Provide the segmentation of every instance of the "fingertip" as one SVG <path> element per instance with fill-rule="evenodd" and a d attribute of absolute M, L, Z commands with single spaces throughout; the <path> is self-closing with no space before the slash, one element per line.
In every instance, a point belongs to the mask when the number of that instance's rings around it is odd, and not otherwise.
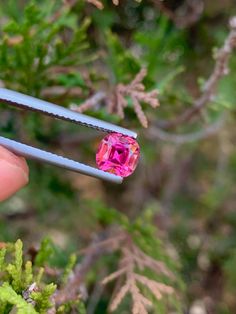
<path fill-rule="evenodd" d="M 21 188 L 27 184 L 29 179 L 29 169 L 26 162 L 24 158 L 17 156 L 3 147 L 0 146 L 0 202 L 6 199 L 15 193 Z"/>

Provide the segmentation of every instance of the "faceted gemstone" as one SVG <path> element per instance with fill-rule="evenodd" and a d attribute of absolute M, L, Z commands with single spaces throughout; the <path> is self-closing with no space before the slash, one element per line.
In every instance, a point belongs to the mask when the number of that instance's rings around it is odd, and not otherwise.
<path fill-rule="evenodd" d="M 123 135 L 118 133 L 111 133 L 106 136 L 101 142 L 99 146 L 98 150 L 96 154 L 96 161 L 98 168 L 104 171 L 109 172 L 122 177 L 126 177 L 132 174 L 136 167 L 139 159 L 140 153 L 140 149 L 138 144 L 136 140 L 128 136 Z"/>

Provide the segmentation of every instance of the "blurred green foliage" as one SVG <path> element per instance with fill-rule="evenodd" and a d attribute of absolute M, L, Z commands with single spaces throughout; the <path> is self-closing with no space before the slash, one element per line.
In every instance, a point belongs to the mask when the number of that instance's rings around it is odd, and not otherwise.
<path fill-rule="evenodd" d="M 89 60 L 88 55 L 84 52 L 88 47 L 88 43 L 86 37 L 86 32 L 90 22 L 89 18 L 82 20 L 78 28 L 76 16 L 66 10 L 61 10 L 59 18 L 53 17 L 53 11 L 55 14 L 55 5 L 52 1 L 51 4 L 43 5 L 42 9 L 32 3 L 27 6 L 22 16 L 10 19 L 4 26 L 2 30 L 2 37 L 0 49 L 0 59 L 1 75 L 0 77 L 5 83 L 7 87 L 9 83 L 17 89 L 30 94 L 39 96 L 40 92 L 42 88 L 49 85 L 48 76 L 48 72 L 52 66 L 68 66 L 72 64 L 75 66 Z M 69 32 L 68 40 L 64 41 L 61 35 L 66 32 Z M 13 78 L 12 73 L 17 67 L 18 69 Z"/>
<path fill-rule="evenodd" d="M 19 313 L 45 313 L 50 305 L 50 298 L 55 288 L 53 282 L 59 286 L 65 284 L 76 263 L 78 250 L 90 243 L 92 236 L 116 224 L 131 235 L 138 247 L 155 259 L 165 262 L 178 278 L 176 284 L 177 297 L 173 305 L 164 300 L 156 303 L 151 313 L 169 313 L 167 308 L 181 312 L 190 310 L 196 300 L 202 301 L 206 312 L 226 314 L 236 312 L 235 292 L 236 282 L 235 256 L 236 230 L 235 198 L 236 166 L 235 136 L 236 58 L 232 55 L 229 75 L 220 82 L 218 92 L 201 115 L 190 124 L 181 124 L 175 132 L 187 134 L 204 129 L 209 124 L 225 116 L 226 122 L 223 128 L 209 138 L 184 144 L 178 144 L 153 138 L 139 126 L 132 110 L 128 106 L 125 120 L 108 114 L 103 104 L 89 114 L 137 130 L 142 151 L 142 158 L 136 173 L 121 186 L 115 187 L 103 182 L 73 174 L 45 165 L 30 162 L 30 185 L 0 206 L 1 241 L 13 242 L 0 250 L 1 282 L 0 291 L 0 313 L 11 313 L 17 309 Z M 3 86 L 56 102 L 64 106 L 83 103 L 85 99 L 100 90 L 110 93 L 117 83 L 129 83 L 143 66 L 149 70 L 144 83 L 148 90 L 158 88 L 161 105 L 157 110 L 144 108 L 152 126 L 163 119 L 171 119 L 191 106 L 194 98 L 199 94 L 214 65 L 214 48 L 222 45 L 228 31 L 227 24 L 230 16 L 236 13 L 234 1 L 227 1 L 227 5 L 207 0 L 201 19 L 194 24 L 183 29 L 177 27 L 151 2 L 124 1 L 118 7 L 105 0 L 103 10 L 99 10 L 91 4 L 78 0 L 71 10 L 59 0 L 49 1 L 11 1 L 0 1 L 0 79 Z M 0 126 L 1 134 L 38 146 L 71 156 L 91 164 L 100 136 L 83 128 L 79 128 L 34 114 L 20 113 L 1 104 Z M 111 273 L 117 266 L 119 252 L 101 257 L 88 273 L 87 280 L 89 295 L 86 305 L 80 301 L 70 304 L 64 304 L 58 309 L 59 313 L 86 313 L 85 307 L 91 310 L 95 288 L 99 279 L 99 273 Z M 111 291 L 106 287 L 90 314 L 106 313 L 111 297 Z M 41 246 L 32 262 L 23 262 L 21 241 L 14 242 L 20 237 L 27 248 Z M 40 290 L 30 296 L 37 303 L 34 308 L 22 298 L 22 293 L 34 281 L 39 284 Z M 46 266 L 61 269 L 59 278 L 42 277 L 42 269 Z M 127 300 L 117 312 L 130 313 L 130 304 Z M 176 7 L 181 6 L 183 1 L 176 1 Z M 76 87 L 76 94 L 70 93 Z"/>

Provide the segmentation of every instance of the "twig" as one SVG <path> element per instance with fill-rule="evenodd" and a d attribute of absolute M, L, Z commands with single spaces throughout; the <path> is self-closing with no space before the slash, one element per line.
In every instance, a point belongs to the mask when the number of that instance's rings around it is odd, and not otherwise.
<path fill-rule="evenodd" d="M 118 234 L 103 240 L 96 243 L 96 249 L 104 250 L 105 248 L 106 252 L 109 247 L 109 251 L 112 251 L 118 249 L 120 242 L 124 240 L 126 237 L 127 236 L 123 233 Z M 94 250 L 94 246 L 92 245 L 80 251 L 80 253 L 85 255 L 88 254 L 92 253 Z"/>
<path fill-rule="evenodd" d="M 175 290 L 170 286 L 149 278 L 136 272 L 138 271 L 142 271 L 147 267 L 159 275 L 164 275 L 170 278 L 174 279 L 173 275 L 165 265 L 163 262 L 155 260 L 140 250 L 132 241 L 128 236 L 127 240 L 123 244 L 121 250 L 122 255 L 119 264 L 119 269 L 103 279 L 102 284 L 106 285 L 108 283 L 114 280 L 118 280 L 118 285 L 119 287 L 113 295 L 109 308 L 111 312 L 115 311 L 128 293 L 132 298 L 132 314 L 146 314 L 148 313 L 147 309 L 153 304 L 150 300 L 145 297 L 142 291 L 139 287 L 140 284 L 149 289 L 158 301 L 159 300 L 166 295 L 172 294 Z M 123 284 L 120 283 L 120 278 L 124 276 Z"/>
<path fill-rule="evenodd" d="M 147 128 L 148 124 L 147 118 L 142 108 L 141 104 L 144 103 L 149 104 L 153 108 L 159 107 L 159 102 L 157 98 L 158 94 L 158 90 L 155 90 L 148 92 L 145 89 L 143 82 L 144 79 L 147 74 L 147 70 L 143 68 L 129 84 L 125 85 L 120 83 L 115 87 L 113 95 L 110 98 L 108 102 L 108 113 L 115 113 L 123 119 L 124 117 L 124 108 L 128 107 L 128 102 L 127 97 L 131 97 L 133 107 L 136 114 L 140 122 L 143 127 Z"/>
<path fill-rule="evenodd" d="M 101 106 L 101 102 L 103 102 L 107 109 L 108 113 L 113 114 L 117 114 L 122 120 L 125 116 L 124 110 L 128 105 L 128 99 L 129 97 L 132 101 L 133 108 L 139 120 L 143 127 L 147 127 L 148 123 L 147 118 L 142 108 L 142 104 L 147 104 L 154 108 L 159 107 L 158 94 L 158 90 L 146 91 L 144 86 L 143 81 L 147 73 L 146 69 L 142 68 L 140 71 L 130 83 L 125 85 L 121 83 L 117 84 L 111 94 L 106 94 L 103 92 L 98 92 L 93 96 L 80 105 L 72 105 L 71 109 L 82 113 L 86 111 L 95 107 L 95 109 Z"/>
<path fill-rule="evenodd" d="M 161 299 L 164 294 L 171 294 L 174 290 L 172 287 L 139 274 L 135 270 L 136 267 L 141 272 L 146 268 L 148 268 L 160 276 L 161 275 L 173 280 L 175 280 L 175 276 L 167 267 L 164 262 L 156 260 L 142 252 L 134 243 L 130 235 L 125 231 L 119 229 L 109 228 L 97 237 L 89 249 L 85 250 L 85 256 L 82 262 L 76 266 L 74 272 L 70 275 L 67 283 L 58 290 L 56 291 L 51 300 L 54 305 L 50 311 L 53 312 L 57 307 L 70 301 L 76 300 L 80 297 L 85 300 L 85 297 L 81 297 L 84 280 L 87 273 L 100 256 L 106 252 L 120 250 L 122 254 L 120 262 L 120 268 L 113 273 L 108 275 L 103 279 L 102 284 L 104 285 L 114 280 L 118 279 L 118 285 L 119 283 L 119 278 L 122 277 L 126 278 L 125 283 L 113 297 L 110 308 L 113 312 L 128 292 L 131 294 L 133 301 L 133 308 L 132 313 L 147 313 L 146 306 L 149 306 L 153 303 L 147 299 L 141 292 L 137 284 L 138 282 L 149 288 L 157 299 Z M 99 287 L 95 294 L 96 300 L 98 299 L 101 291 Z M 111 244 L 115 241 L 115 245 Z M 114 232 L 116 235 L 114 238 Z"/>
<path fill-rule="evenodd" d="M 94 314 L 97 306 L 104 290 L 104 285 L 101 285 L 101 278 L 105 276 L 106 274 L 106 270 L 103 270 L 97 279 L 94 287 L 92 292 L 91 293 L 87 307 L 87 314 Z"/>
<path fill-rule="evenodd" d="M 225 120 L 225 115 L 221 116 L 217 121 L 203 129 L 200 130 L 196 132 L 185 134 L 175 134 L 167 132 L 161 129 L 154 126 L 152 126 L 148 129 L 147 133 L 147 137 L 151 138 L 152 140 L 154 139 L 158 139 L 163 141 L 170 142 L 177 144 L 183 144 L 195 142 L 200 140 L 205 139 L 215 134 L 224 126 Z"/>
<path fill-rule="evenodd" d="M 111 230 L 109 229 L 100 234 L 94 241 L 92 245 L 95 248 L 89 252 L 85 256 L 81 263 L 77 265 L 73 273 L 69 278 L 69 279 L 65 286 L 61 287 L 61 289 L 57 290 L 53 296 L 51 301 L 56 305 L 54 306 L 59 306 L 69 301 L 76 300 L 81 293 L 80 289 L 83 285 L 84 279 L 87 273 L 91 268 L 93 264 L 97 261 L 98 257 L 102 255 L 104 252 L 98 244 L 105 239 L 109 238 Z"/>
<path fill-rule="evenodd" d="M 33 282 L 27 289 L 23 291 L 22 295 L 23 297 L 27 302 L 28 303 L 32 304 L 34 307 L 36 303 L 31 297 L 31 293 L 34 292 L 38 291 L 38 288 L 36 282 Z"/>
<path fill-rule="evenodd" d="M 89 98 L 83 103 L 79 105 L 73 104 L 71 104 L 70 109 L 81 113 L 85 111 L 98 106 L 102 101 L 106 99 L 106 94 L 103 92 L 101 91 L 94 94 L 94 95 Z"/>
<path fill-rule="evenodd" d="M 87 2 L 92 4 L 96 7 L 101 10 L 105 7 L 104 6 L 102 2 L 98 0 L 87 0 Z"/>
<path fill-rule="evenodd" d="M 208 103 L 214 99 L 215 94 L 217 86 L 219 82 L 223 77 L 229 73 L 228 65 L 230 56 L 231 56 L 232 52 L 236 45 L 236 17 L 233 17 L 230 21 L 230 31 L 222 47 L 218 51 L 216 57 L 216 61 L 215 66 L 212 73 L 206 82 L 204 86 L 203 91 L 199 98 L 194 101 L 193 106 L 185 111 L 174 119 L 167 121 L 162 121 L 158 122 L 158 126 L 163 129 L 174 128 L 183 123 L 192 119 L 192 117 L 199 113 Z"/>
<path fill-rule="evenodd" d="M 86 0 L 87 2 L 92 4 L 96 7 L 101 10 L 104 8 L 104 4 L 99 0 Z M 112 0 L 112 3 L 117 6 L 118 4 L 119 6 L 119 0 Z"/>
<path fill-rule="evenodd" d="M 44 88 L 41 93 L 41 96 L 48 99 L 62 97 L 62 96 L 75 97 L 79 97 L 83 96 L 83 89 L 79 87 L 72 87 L 68 88 L 63 86 L 52 86 L 50 87 Z"/>

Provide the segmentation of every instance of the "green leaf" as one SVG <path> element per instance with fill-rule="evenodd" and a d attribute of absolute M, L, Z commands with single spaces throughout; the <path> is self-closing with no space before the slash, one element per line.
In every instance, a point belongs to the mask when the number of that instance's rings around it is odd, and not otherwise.
<path fill-rule="evenodd" d="M 37 313 L 31 304 L 27 303 L 22 297 L 22 296 L 17 294 L 14 290 L 8 283 L 4 283 L 0 288 L 0 301 L 6 303 L 13 305 L 15 305 L 18 311 L 16 312 L 19 314 L 35 314 Z"/>
<path fill-rule="evenodd" d="M 6 248 L 1 248 L 0 251 L 0 271 L 3 271 L 5 267 L 5 262 L 4 264 L 6 252 Z"/>
<path fill-rule="evenodd" d="M 42 242 L 41 241 L 41 245 L 37 255 L 35 259 L 35 264 L 38 266 L 42 266 L 49 260 L 52 255 L 54 251 L 53 245 L 50 239 L 48 238 L 44 238 Z"/>
<path fill-rule="evenodd" d="M 65 268 L 62 278 L 62 283 L 66 283 L 70 274 L 71 274 L 72 270 L 75 265 L 77 259 L 76 254 L 71 254 L 69 258 L 68 264 L 65 267 Z"/>
<path fill-rule="evenodd" d="M 52 283 L 50 284 L 45 286 L 43 290 L 38 292 L 33 292 L 31 293 L 31 297 L 35 302 L 36 300 L 36 305 L 35 307 L 39 314 L 45 314 L 46 310 L 48 310 L 52 305 L 50 298 L 55 291 L 56 289 L 56 285 Z"/>
<path fill-rule="evenodd" d="M 20 291 L 22 286 L 22 272 L 23 256 L 22 258 L 23 252 L 23 244 L 21 240 L 17 240 L 15 244 L 15 260 L 13 264 L 8 264 L 7 269 L 8 272 L 12 278 L 12 284 L 13 288 L 17 291 Z"/>
<path fill-rule="evenodd" d="M 33 278 L 32 263 L 31 261 L 27 261 L 25 265 L 24 279 L 25 285 L 26 286 L 30 285 L 32 282 Z"/>

